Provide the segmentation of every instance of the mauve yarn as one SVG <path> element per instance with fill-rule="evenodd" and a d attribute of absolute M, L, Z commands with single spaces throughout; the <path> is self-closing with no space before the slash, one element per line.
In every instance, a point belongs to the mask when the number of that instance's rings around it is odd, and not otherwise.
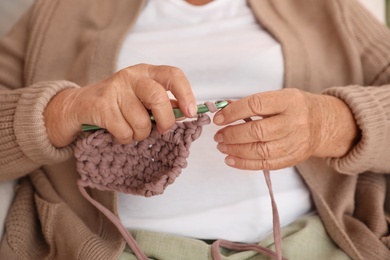
<path fill-rule="evenodd" d="M 199 116 L 197 120 L 181 122 L 177 122 L 171 129 L 169 133 L 161 136 L 154 127 L 149 137 L 142 141 L 123 145 L 117 143 L 112 135 L 104 130 L 100 130 L 93 133 L 87 137 L 79 140 L 74 151 L 74 155 L 77 160 L 77 169 L 81 177 L 78 183 L 81 186 L 95 188 L 101 190 L 107 190 L 149 197 L 155 195 L 162 194 L 166 187 L 174 182 L 181 172 L 187 165 L 187 160 L 191 143 L 199 137 L 202 131 L 202 126 L 210 123 L 210 118 L 205 114 Z"/>
<path fill-rule="evenodd" d="M 80 178 L 77 184 L 82 195 L 111 220 L 131 248 L 138 259 L 144 260 L 148 259 L 135 240 L 115 215 L 102 205 L 91 197 L 85 189 L 86 187 L 149 197 L 162 194 L 167 186 L 173 183 L 187 165 L 187 160 L 191 143 L 199 137 L 202 131 L 202 127 L 210 123 L 210 117 L 204 113 L 198 115 L 197 120 L 177 122 L 166 135 L 160 135 L 154 126 L 149 136 L 144 140 L 124 145 L 117 143 L 112 135 L 103 129 L 86 136 L 80 136 L 76 143 L 74 154 Z M 215 260 L 221 259 L 218 247 L 224 247 L 239 251 L 248 250 L 255 250 L 278 260 L 282 259 L 281 248 L 280 224 L 277 210 L 272 191 L 272 187 L 268 170 L 264 172 L 270 193 L 274 217 L 274 232 L 276 252 L 255 244 L 240 244 L 218 239 L 211 248 L 211 254 Z M 211 102 L 205 103 L 210 112 L 217 112 L 215 104 Z"/>

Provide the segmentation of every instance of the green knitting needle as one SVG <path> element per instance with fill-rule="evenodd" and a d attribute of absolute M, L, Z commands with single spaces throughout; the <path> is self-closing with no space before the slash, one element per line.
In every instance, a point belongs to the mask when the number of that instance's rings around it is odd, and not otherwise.
<path fill-rule="evenodd" d="M 99 129 L 103 129 L 101 127 L 92 125 L 84 124 L 82 126 L 82 130 L 83 132 L 99 130 Z M 197 105 L 197 113 L 199 114 L 209 112 L 209 110 L 206 105 L 202 104 L 198 104 L 200 105 Z M 227 106 L 230 103 L 227 101 L 218 101 L 214 103 L 216 104 L 217 109 L 221 109 Z M 184 115 L 182 111 L 178 108 L 173 108 L 173 111 L 175 118 L 179 118 L 184 117 Z M 153 121 L 155 120 L 153 115 L 150 115 L 150 119 Z"/>

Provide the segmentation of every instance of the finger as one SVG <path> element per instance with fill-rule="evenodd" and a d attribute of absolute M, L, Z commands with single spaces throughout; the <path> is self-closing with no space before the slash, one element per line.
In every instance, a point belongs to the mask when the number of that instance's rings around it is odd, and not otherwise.
<path fill-rule="evenodd" d="M 148 137 L 150 133 L 151 129 L 151 123 L 150 116 L 144 105 L 142 103 L 136 96 L 134 92 L 133 92 L 131 88 L 125 88 L 124 94 L 118 97 L 118 105 L 121 111 L 122 115 L 125 119 L 132 129 L 133 133 L 133 140 L 140 141 Z"/>
<path fill-rule="evenodd" d="M 193 94 L 192 89 L 188 80 L 183 71 L 178 68 L 170 66 L 150 66 L 148 70 L 150 77 L 166 88 L 164 89 L 171 91 L 177 100 L 179 107 L 187 117 L 194 117 L 197 113 L 197 109 L 196 100 Z"/>
<path fill-rule="evenodd" d="M 104 83 L 88 86 L 81 88 L 78 97 L 82 99 L 76 99 L 78 111 L 79 121 L 86 124 L 96 125 L 108 130 L 115 138 L 119 143 L 124 144 L 130 143 L 133 139 L 133 130 L 125 118 L 118 104 L 117 96 L 107 95 L 107 92 L 111 93 L 112 89 L 109 87 L 116 88 L 115 84 L 106 85 Z"/>
<path fill-rule="evenodd" d="M 178 104 L 177 100 L 175 100 L 171 99 L 170 102 L 171 102 L 171 106 L 174 108 L 178 108 Z M 182 117 L 176 117 L 176 114 L 175 116 L 176 118 L 174 119 L 177 121 L 181 121 L 186 119 L 187 117 L 183 115 Z"/>
<path fill-rule="evenodd" d="M 102 124 L 98 124 L 96 125 L 100 125 L 113 135 L 118 143 L 122 144 L 126 144 L 132 142 L 133 140 L 134 133 L 131 127 L 127 121 L 126 121 L 121 112 L 119 109 L 114 109 L 110 110 L 110 115 L 106 117 L 107 118 L 101 120 Z"/>
<path fill-rule="evenodd" d="M 271 159 L 243 159 L 238 157 L 228 156 L 225 159 L 225 163 L 230 166 L 234 168 L 245 170 L 278 170 L 283 168 L 292 167 L 299 163 L 291 156 L 289 155 L 284 156 L 286 157 Z"/>
<path fill-rule="evenodd" d="M 290 123 L 288 116 L 284 115 L 278 115 L 270 117 L 235 125 L 231 125 L 224 128 L 218 131 L 214 137 L 214 140 L 221 143 L 222 142 L 226 144 L 240 144 L 256 142 L 266 142 L 274 140 L 278 140 L 283 138 L 289 135 L 293 130 L 289 127 Z"/>
<path fill-rule="evenodd" d="M 227 145 L 223 143 L 218 144 L 217 148 L 220 152 L 231 156 L 248 159 L 273 159 L 282 157 L 290 153 L 290 144 L 283 141 L 273 141 L 271 142 L 260 142 L 244 144 Z"/>
<path fill-rule="evenodd" d="M 175 119 L 170 100 L 168 96 L 166 91 L 162 85 L 155 81 L 151 79 L 147 78 L 141 78 L 134 83 L 133 90 L 135 94 L 138 98 L 143 104 L 146 108 L 150 109 L 155 119 L 157 129 L 160 133 L 164 133 L 168 131 L 172 126 L 175 122 Z"/>
<path fill-rule="evenodd" d="M 228 106 L 221 110 L 215 115 L 214 120 L 214 124 L 220 125 L 227 124 L 250 117 L 255 116 L 266 116 L 278 114 L 286 110 L 289 105 L 290 99 L 286 94 L 284 90 L 280 90 L 276 91 L 271 91 L 255 94 L 233 102 Z"/>

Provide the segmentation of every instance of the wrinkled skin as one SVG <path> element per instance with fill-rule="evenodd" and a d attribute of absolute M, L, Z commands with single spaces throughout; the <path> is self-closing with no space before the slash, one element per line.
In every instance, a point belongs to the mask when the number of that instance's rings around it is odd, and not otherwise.
<path fill-rule="evenodd" d="M 218 144 L 217 148 L 223 153 L 227 155 L 225 162 L 229 165 L 236 168 L 253 170 L 268 169 L 278 169 L 296 165 L 312 156 L 321 157 L 342 157 L 353 147 L 359 136 L 359 131 L 352 113 L 343 101 L 333 96 L 314 94 L 294 89 L 282 89 L 282 90 L 259 93 L 233 102 L 215 115 L 214 122 L 218 125 L 225 125 L 251 117 L 258 117 L 250 122 L 227 126 L 216 133 L 214 139 Z"/>
<path fill-rule="evenodd" d="M 233 102 L 214 116 L 214 123 L 225 127 L 216 133 L 214 138 L 220 151 L 227 155 L 225 162 L 232 167 L 251 170 L 268 169 L 272 170 L 296 165 L 312 156 L 321 157 L 342 157 L 350 150 L 359 138 L 359 130 L 351 112 L 344 102 L 333 96 L 314 94 L 295 89 L 287 89 L 258 93 Z M 80 132 L 82 124 L 97 125 L 108 130 L 122 144 L 145 139 L 149 135 L 151 128 L 151 121 L 147 110 L 151 110 L 155 118 L 157 128 L 161 134 L 167 132 L 175 122 L 172 110 L 172 102 L 166 92 L 171 91 L 176 98 L 175 104 L 180 107 L 186 117 L 196 116 L 196 102 L 188 80 L 180 69 L 169 66 L 158 66 L 139 64 L 121 70 L 102 82 L 77 89 L 67 89 L 57 94 L 49 103 L 44 113 L 48 136 L 53 145 L 62 147 L 70 144 Z M 243 120 L 252 116 L 253 121 L 245 122 Z M 239 120 L 241 124 L 229 125 Z"/>
<path fill-rule="evenodd" d="M 156 126 L 160 133 L 164 133 L 170 129 L 175 122 L 171 101 L 166 93 L 170 90 L 177 100 L 177 104 L 188 118 L 196 115 L 196 101 L 187 78 L 180 69 L 169 66 L 156 66 L 144 64 L 139 64 L 121 70 L 102 82 L 76 89 L 65 89 L 52 98 L 44 112 L 45 123 L 49 139 L 55 147 L 63 147 L 70 144 L 80 132 L 82 124 L 90 124 L 99 126 L 106 129 L 122 144 L 129 143 L 134 140 L 144 140 L 151 132 L 151 121 L 147 109 L 151 110 L 156 122 Z"/>

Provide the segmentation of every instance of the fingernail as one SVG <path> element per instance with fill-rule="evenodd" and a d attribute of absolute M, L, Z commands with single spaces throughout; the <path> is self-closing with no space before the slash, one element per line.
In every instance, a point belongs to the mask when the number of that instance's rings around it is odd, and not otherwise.
<path fill-rule="evenodd" d="M 191 104 L 188 108 L 188 113 L 193 117 L 195 117 L 197 114 L 197 105 L 195 104 Z"/>
<path fill-rule="evenodd" d="M 221 114 L 217 114 L 214 118 L 214 123 L 217 124 L 222 124 L 224 121 L 224 116 Z"/>
<path fill-rule="evenodd" d="M 230 166 L 234 166 L 235 164 L 235 160 L 230 158 L 226 158 L 225 161 L 226 164 Z"/>
<path fill-rule="evenodd" d="M 219 143 L 223 142 L 223 138 L 222 134 L 219 133 L 214 136 L 214 140 Z"/>
<path fill-rule="evenodd" d="M 227 145 L 222 144 L 218 144 L 217 147 L 218 150 L 222 152 L 226 152 L 227 150 Z"/>

